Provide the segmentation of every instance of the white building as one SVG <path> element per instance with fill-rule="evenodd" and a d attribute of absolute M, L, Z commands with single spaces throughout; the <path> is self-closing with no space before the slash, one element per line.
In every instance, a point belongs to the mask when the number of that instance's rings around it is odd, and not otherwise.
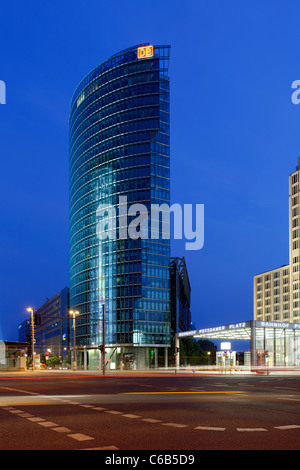
<path fill-rule="evenodd" d="M 254 320 L 265 321 L 275 321 L 282 322 L 299 323 L 300 299 L 300 194 L 300 158 L 299 156 L 297 169 L 289 177 L 289 264 L 254 276 Z"/>

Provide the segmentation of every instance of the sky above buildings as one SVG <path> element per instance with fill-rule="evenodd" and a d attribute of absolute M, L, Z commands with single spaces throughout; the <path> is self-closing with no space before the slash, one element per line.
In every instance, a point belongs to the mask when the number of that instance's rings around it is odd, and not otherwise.
<path fill-rule="evenodd" d="M 15 0 L 2 6 L 0 21 L 0 79 L 6 83 L 6 105 L 0 105 L 0 159 L 1 223 L 0 240 L 1 258 L 0 281 L 1 290 L 0 339 L 17 340 L 17 327 L 27 316 L 26 307 L 30 305 L 37 308 L 68 284 L 68 122 L 70 101 L 77 85 L 89 71 L 112 55 L 128 47 L 145 42 L 171 45 L 170 77 L 171 81 L 171 203 L 205 205 L 205 245 L 200 251 L 185 251 L 185 240 L 172 242 L 172 256 L 185 256 L 192 288 L 192 316 L 197 328 L 253 319 L 253 275 L 288 263 L 288 176 L 295 169 L 300 151 L 300 106 L 292 103 L 292 81 L 300 79 L 299 56 L 300 31 L 299 27 L 300 5 L 297 0 L 282 1 L 274 0 L 175 0 L 129 1 L 72 0 L 44 2 Z"/>

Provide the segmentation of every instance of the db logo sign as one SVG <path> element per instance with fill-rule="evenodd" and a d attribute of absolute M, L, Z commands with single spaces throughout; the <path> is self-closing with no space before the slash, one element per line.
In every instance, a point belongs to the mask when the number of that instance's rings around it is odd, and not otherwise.
<path fill-rule="evenodd" d="M 137 58 L 139 59 L 153 57 L 153 46 L 151 45 L 147 46 L 138 47 L 137 52 Z"/>

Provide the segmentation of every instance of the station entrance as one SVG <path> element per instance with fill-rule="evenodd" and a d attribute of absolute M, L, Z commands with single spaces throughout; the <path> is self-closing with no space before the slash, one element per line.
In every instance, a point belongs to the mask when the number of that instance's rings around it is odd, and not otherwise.
<path fill-rule="evenodd" d="M 235 340 L 239 341 L 244 340 L 250 341 L 249 367 L 300 367 L 300 323 L 270 322 L 253 320 L 249 321 L 236 323 L 176 333 L 176 345 L 178 353 L 176 357 L 176 367 L 179 367 L 180 359 L 180 338 L 191 337 L 197 339 L 222 340 L 230 342 Z"/>

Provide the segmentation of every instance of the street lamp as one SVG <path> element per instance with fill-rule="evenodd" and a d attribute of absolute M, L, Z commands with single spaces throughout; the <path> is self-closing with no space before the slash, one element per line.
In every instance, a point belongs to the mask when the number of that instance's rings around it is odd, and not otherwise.
<path fill-rule="evenodd" d="M 207 352 L 208 360 L 208 366 L 210 362 L 210 358 L 211 352 L 210 351 Z"/>
<path fill-rule="evenodd" d="M 102 326 L 103 330 L 102 335 L 103 339 L 102 352 L 102 365 L 103 377 L 105 374 L 106 363 L 105 354 L 105 303 L 103 300 L 102 305 L 102 313 L 103 317 L 102 319 L 103 323 Z"/>
<path fill-rule="evenodd" d="M 32 347 L 31 345 L 32 353 L 32 371 L 34 371 L 34 346 L 35 340 L 34 323 L 34 313 L 36 310 L 30 307 L 28 308 L 27 309 L 27 313 L 28 311 L 31 315 L 31 339 Z"/>
<path fill-rule="evenodd" d="M 73 368 L 74 372 L 76 369 L 76 360 L 75 343 L 75 319 L 76 315 L 79 315 L 79 311 L 68 310 L 71 315 L 73 315 Z"/>
<path fill-rule="evenodd" d="M 105 302 L 103 298 L 102 299 L 101 301 L 102 305 L 102 344 L 98 346 L 99 351 L 100 350 L 102 358 L 102 372 L 104 376 L 105 374 L 106 365 L 105 352 Z M 100 369 L 100 364 L 99 367 Z"/>

